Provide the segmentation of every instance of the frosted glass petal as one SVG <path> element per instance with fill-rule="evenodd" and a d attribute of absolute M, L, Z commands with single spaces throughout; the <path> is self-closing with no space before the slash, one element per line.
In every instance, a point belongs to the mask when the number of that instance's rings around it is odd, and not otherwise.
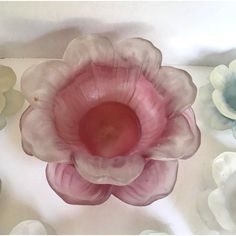
<path fill-rule="evenodd" d="M 12 89 L 5 93 L 6 101 L 6 105 L 3 111 L 2 112 L 5 116 L 9 116 L 14 114 L 23 106 L 24 102 L 24 98 L 22 94 L 19 91 Z"/>
<path fill-rule="evenodd" d="M 0 90 L 1 92 L 5 92 L 9 90 L 9 89 L 13 87 L 16 82 L 16 76 L 13 70 L 9 67 L 2 65 L 0 65 Z"/>
<path fill-rule="evenodd" d="M 211 73 L 210 75 L 210 79 L 211 83 L 215 89 L 223 90 L 228 77 L 230 76 L 230 73 L 229 68 L 224 65 L 220 65 L 216 67 L 215 67 Z"/>

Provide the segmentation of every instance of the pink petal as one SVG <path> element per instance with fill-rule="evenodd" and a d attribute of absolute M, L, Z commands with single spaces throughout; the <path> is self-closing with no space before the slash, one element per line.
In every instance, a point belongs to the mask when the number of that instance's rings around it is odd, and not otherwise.
<path fill-rule="evenodd" d="M 162 56 L 160 50 L 155 47 L 150 41 L 140 38 L 129 38 L 131 39 L 127 39 L 120 42 L 115 45 L 116 53 L 116 57 L 117 62 L 120 66 L 129 67 L 137 66 L 141 69 L 145 77 L 152 80 L 155 79 L 156 76 L 161 64 L 162 58 Z"/>
<path fill-rule="evenodd" d="M 23 115 L 21 119 L 21 126 L 22 142 L 25 149 L 27 153 L 32 154 L 40 159 L 44 161 L 51 162 L 55 161 L 62 162 L 70 162 L 71 156 L 71 152 L 63 142 L 58 136 L 54 126 L 53 120 L 50 116 L 50 112 L 48 115 L 45 110 L 37 109 L 32 109 L 30 106 Z"/>
<path fill-rule="evenodd" d="M 124 185 L 128 184 L 138 177 L 143 170 L 145 163 L 145 161 L 143 157 L 137 155 L 133 156 L 119 156 L 111 158 L 107 158 L 96 156 L 92 156 L 88 154 L 84 153 L 78 153 L 75 157 L 74 162 L 75 160 L 75 166 L 81 176 L 90 182 L 97 184 L 105 184 Z"/>
<path fill-rule="evenodd" d="M 166 111 L 166 107 L 165 100 L 157 92 L 150 81 L 140 79 L 136 84 L 136 88 L 134 94 L 129 102 L 129 106 L 134 110 L 137 115 L 139 119 L 141 130 L 141 135 L 140 140 L 137 146 L 136 145 L 135 153 L 142 152 L 148 148 L 158 143 L 158 141 L 166 127 L 167 122 Z"/>
<path fill-rule="evenodd" d="M 83 179 L 75 169 L 73 165 L 53 163 L 47 165 L 46 174 L 48 182 L 54 191 L 66 202 L 70 204 L 91 205 L 101 204 L 108 199 L 111 193 L 111 186 L 107 185 L 96 185 L 89 182 Z"/>
<path fill-rule="evenodd" d="M 141 175 L 130 184 L 126 186 L 113 186 L 112 194 L 121 200 L 129 204 L 137 206 L 144 206 L 150 204 L 154 201 L 164 197 L 168 195 L 172 191 L 176 181 L 177 172 L 178 168 L 178 161 L 149 161 L 146 165 Z"/>
<path fill-rule="evenodd" d="M 63 57 L 66 62 L 70 65 L 77 71 L 78 71 L 82 68 L 88 64 L 94 62 L 92 63 L 103 65 L 112 65 L 113 67 L 114 59 L 114 51 L 112 43 L 105 37 L 104 37 L 97 35 L 89 35 L 85 36 L 81 36 L 71 41 L 66 50 Z"/>
<path fill-rule="evenodd" d="M 152 149 L 150 153 L 146 154 L 151 158 L 156 160 L 167 159 L 167 160 L 181 158 L 185 159 L 192 156 L 197 150 L 200 144 L 200 132 L 196 124 L 193 110 L 190 108 L 177 116 L 170 119 L 167 124 L 166 129 L 163 134 L 161 138 L 158 142 L 158 146 Z"/>
<path fill-rule="evenodd" d="M 52 100 L 58 90 L 64 86 L 73 77 L 71 74 L 71 68 L 63 62 L 58 60 L 49 60 L 36 65 L 31 67 L 25 71 L 22 77 L 21 82 L 21 89 L 24 95 L 30 104 L 34 107 L 38 107 L 47 106 L 47 107 L 52 104 L 48 102 Z"/>
<path fill-rule="evenodd" d="M 158 93 L 160 93 L 167 101 L 168 114 L 179 113 L 183 111 L 187 108 L 192 105 L 195 99 L 197 93 L 197 89 L 195 85 L 192 81 L 191 77 L 186 71 L 171 67 L 168 67 L 162 66 L 159 72 L 155 82 L 155 85 L 157 89 Z"/>

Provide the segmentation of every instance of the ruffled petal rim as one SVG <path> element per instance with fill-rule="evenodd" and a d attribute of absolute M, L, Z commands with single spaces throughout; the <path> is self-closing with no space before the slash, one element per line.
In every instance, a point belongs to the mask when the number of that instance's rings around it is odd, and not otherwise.
<path fill-rule="evenodd" d="M 88 64 L 92 63 L 102 65 L 108 65 L 113 66 L 114 64 L 114 50 L 113 46 L 111 42 L 108 38 L 94 34 L 90 34 L 92 35 L 81 36 L 76 38 L 70 42 L 65 51 L 63 57 L 64 61 L 68 63 L 75 71 L 78 71 L 84 67 Z"/>
<path fill-rule="evenodd" d="M 234 60 L 229 64 L 229 68 L 233 73 L 236 73 L 236 60 Z M 235 75 L 236 75 L 236 74 L 235 74 Z"/>
<path fill-rule="evenodd" d="M 110 185 L 96 185 L 89 182 L 80 176 L 80 175 L 76 170 L 73 165 L 56 163 L 51 163 L 47 165 L 46 172 L 47 179 L 49 184 L 54 191 L 66 202 L 70 204 L 89 205 L 96 205 L 101 204 L 107 200 L 110 197 L 112 188 Z"/>
<path fill-rule="evenodd" d="M 216 67 L 215 67 L 211 73 L 209 78 L 211 83 L 214 88 L 222 91 L 224 89 L 225 85 L 226 82 L 230 75 L 230 71 L 228 67 L 224 65 L 220 65 Z"/>
<path fill-rule="evenodd" d="M 222 153 L 214 159 L 212 166 L 212 174 L 215 181 L 218 186 L 224 185 L 229 177 L 235 172 L 236 172 L 236 153 L 234 152 L 224 152 Z"/>
<path fill-rule="evenodd" d="M 44 161 L 51 162 L 57 161 L 60 162 L 67 162 L 67 163 L 71 162 L 71 151 L 58 136 L 51 118 L 49 116 L 45 115 L 45 111 L 40 109 L 34 109 L 30 106 L 23 114 L 20 121 L 20 125 L 22 137 L 22 142 L 23 148 L 28 154 L 32 154 L 40 159 Z"/>
<path fill-rule="evenodd" d="M 185 159 L 190 157 L 197 151 L 199 147 L 201 142 L 201 138 L 200 131 L 196 123 L 196 122 L 193 110 L 189 108 L 179 115 L 168 120 L 167 127 L 157 145 L 157 146 L 151 149 L 147 152 L 147 156 L 155 160 L 170 160 L 181 159 L 179 158 Z"/>
<path fill-rule="evenodd" d="M 21 90 L 23 94 L 32 107 L 36 108 L 45 107 L 51 108 L 52 101 L 58 90 L 59 90 L 69 82 L 73 77 L 73 72 L 71 68 L 67 64 L 60 60 L 49 60 L 36 65 L 32 66 L 25 71 L 22 76 L 21 81 Z"/>
<path fill-rule="evenodd" d="M 96 156 L 92 156 L 87 154 L 78 153 L 74 159 L 75 166 L 81 176 L 90 182 L 96 184 L 110 184 L 123 186 L 129 184 L 141 174 L 145 165 L 145 161 L 143 157 L 138 155 L 134 156 L 119 156 L 111 158 L 107 158 Z"/>
<path fill-rule="evenodd" d="M 137 178 L 130 184 L 125 186 L 113 186 L 113 195 L 120 199 L 128 204 L 136 206 L 144 206 L 148 205 L 157 200 L 167 196 L 173 189 L 176 181 L 178 168 L 178 161 L 149 161 L 146 165 L 141 175 Z"/>
<path fill-rule="evenodd" d="M 142 71 L 145 77 L 146 77 L 151 81 L 155 80 L 155 79 L 160 68 L 161 67 L 162 57 L 161 51 L 157 48 L 149 41 L 145 39 L 139 38 L 131 38 L 119 42 L 115 44 L 116 58 L 116 64 L 118 64 L 123 67 L 127 67 L 138 66 Z"/>
<path fill-rule="evenodd" d="M 170 116 L 174 116 L 174 115 L 182 112 L 192 105 L 195 100 L 197 93 L 197 86 L 193 83 L 191 75 L 187 72 L 183 70 L 172 67 L 166 66 L 162 66 L 159 71 L 155 81 L 154 85 L 159 93 L 166 99 L 166 106 L 168 109 L 167 114 Z"/>

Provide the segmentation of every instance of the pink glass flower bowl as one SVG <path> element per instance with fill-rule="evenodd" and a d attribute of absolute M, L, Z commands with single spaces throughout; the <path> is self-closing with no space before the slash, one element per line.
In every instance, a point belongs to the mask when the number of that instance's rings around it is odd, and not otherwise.
<path fill-rule="evenodd" d="M 67 47 L 62 60 L 49 60 L 30 68 L 23 74 L 21 86 L 23 93 L 30 105 L 27 110 L 23 113 L 20 124 L 22 137 L 22 145 L 25 152 L 47 162 L 46 174 L 49 184 L 56 193 L 68 203 L 92 205 L 103 203 L 112 195 L 129 204 L 139 206 L 147 205 L 158 199 L 165 197 L 171 192 L 175 184 L 178 166 L 178 160 L 191 157 L 197 150 L 200 144 L 200 133 L 195 121 L 194 113 L 191 108 L 196 96 L 196 87 L 193 83 L 190 75 L 185 71 L 171 67 L 161 66 L 161 52 L 149 41 L 139 38 L 128 39 L 120 42 L 112 42 L 105 37 L 90 35 L 74 39 Z"/>

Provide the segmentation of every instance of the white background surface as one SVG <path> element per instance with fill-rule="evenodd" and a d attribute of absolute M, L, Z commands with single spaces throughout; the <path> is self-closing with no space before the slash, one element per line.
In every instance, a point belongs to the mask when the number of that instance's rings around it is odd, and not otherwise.
<path fill-rule="evenodd" d="M 204 190 L 212 184 L 210 167 L 213 159 L 223 151 L 236 151 L 235 145 L 235 141 L 232 137 L 231 131 L 214 131 L 206 127 L 202 117 L 202 108 L 197 98 L 194 108 L 202 135 L 202 143 L 198 152 L 191 158 L 185 161 L 180 161 L 180 167 L 177 182 L 174 190 L 170 196 L 154 203 L 146 207 L 138 207 L 130 206 L 113 197 L 103 204 L 98 206 L 80 206 L 68 205 L 59 198 L 48 185 L 45 175 L 45 163 L 33 157 L 27 156 L 23 151 L 21 147 L 20 133 L 18 125 L 21 114 L 28 104 L 16 115 L 8 119 L 8 125 L 4 130 L 0 132 L 0 176 L 2 180 L 2 194 L 0 194 L 0 234 L 5 234 L 9 233 L 13 226 L 23 220 L 30 219 L 38 219 L 51 225 L 58 234 L 139 234 L 142 230 L 151 229 L 177 234 L 203 233 L 207 234 L 211 232 L 205 225 L 199 216 L 197 211 L 196 204 L 199 197 Z M 18 79 L 16 88 L 19 88 L 19 84 L 20 78 L 24 70 L 33 64 L 38 63 L 40 59 L 7 59 L 0 60 L 0 64 L 8 65 L 12 67 L 17 74 Z M 207 67 L 185 67 L 180 67 L 186 69 L 193 77 L 194 82 L 199 86 L 207 83 L 207 79 L 211 68 Z"/>
<path fill-rule="evenodd" d="M 164 63 L 171 64 L 214 65 L 222 63 L 227 63 L 236 57 L 236 1 L 211 1 L 185 2 L 181 1 L 173 2 L 136 2 L 131 2 L 0 2 L 0 58 L 11 57 L 61 57 L 64 50 L 68 42 L 75 37 L 81 34 L 92 33 L 101 33 L 113 39 L 120 39 L 128 37 L 143 37 L 152 41 L 156 46 L 160 48 L 164 56 Z"/>

